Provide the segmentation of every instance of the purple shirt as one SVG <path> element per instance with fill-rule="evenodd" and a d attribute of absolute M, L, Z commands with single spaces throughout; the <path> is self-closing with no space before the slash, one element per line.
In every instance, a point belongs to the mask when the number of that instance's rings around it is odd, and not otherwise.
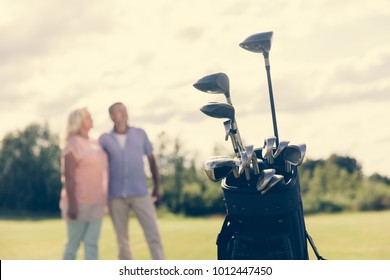
<path fill-rule="evenodd" d="M 140 128 L 130 127 L 126 134 L 126 139 L 125 148 L 122 149 L 113 131 L 110 133 L 106 133 L 100 136 L 99 141 L 103 149 L 107 153 L 109 164 L 109 199 L 124 197 L 141 196 L 148 195 L 149 191 L 144 170 L 144 156 L 152 154 L 153 148 L 144 130 Z"/>

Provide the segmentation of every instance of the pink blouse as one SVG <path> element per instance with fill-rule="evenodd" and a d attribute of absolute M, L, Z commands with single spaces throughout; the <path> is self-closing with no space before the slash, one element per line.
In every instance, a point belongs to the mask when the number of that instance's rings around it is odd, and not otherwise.
<path fill-rule="evenodd" d="M 107 156 L 100 146 L 97 141 L 93 141 L 77 135 L 71 137 L 68 141 L 66 146 L 62 154 L 62 170 L 64 175 L 64 158 L 67 154 L 72 153 L 77 163 L 74 174 L 75 188 L 75 197 L 78 208 L 77 220 L 92 220 L 101 219 L 104 215 L 106 210 L 107 200 L 108 168 L 108 160 Z M 60 206 L 63 218 L 67 219 L 68 202 L 65 185 L 61 193 Z"/>

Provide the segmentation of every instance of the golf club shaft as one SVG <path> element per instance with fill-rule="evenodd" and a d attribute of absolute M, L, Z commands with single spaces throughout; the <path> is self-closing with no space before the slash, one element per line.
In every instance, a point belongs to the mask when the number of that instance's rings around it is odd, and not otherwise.
<path fill-rule="evenodd" d="M 232 126 L 235 131 L 235 133 L 233 133 L 233 135 L 235 139 L 233 141 L 233 137 L 231 137 L 233 142 L 234 142 L 235 142 L 236 146 L 235 147 L 233 143 L 233 145 L 236 153 L 236 149 L 240 150 L 238 151 L 243 151 L 243 145 L 238 129 L 237 122 L 234 120 L 232 120 Z M 233 106 L 231 99 L 231 98 L 225 95 L 227 103 Z"/>
<path fill-rule="evenodd" d="M 237 142 L 235 141 L 237 141 L 233 134 L 231 133 L 229 133 L 231 140 L 235 155 L 239 158 L 240 156 L 241 158 L 241 155 L 239 151 Z"/>
<path fill-rule="evenodd" d="M 243 145 L 238 129 L 237 124 L 235 120 L 233 120 L 232 123 L 233 128 L 235 131 L 235 133 L 231 133 L 230 135 L 235 153 L 237 154 L 235 155 L 239 154 L 239 158 L 241 157 L 240 152 L 244 150 Z M 231 98 L 229 92 L 229 95 L 225 94 L 225 96 L 227 103 L 233 106 Z M 238 150 L 238 154 L 237 152 Z"/>
<path fill-rule="evenodd" d="M 233 137 L 230 137 L 233 139 L 234 137 L 234 140 L 236 144 L 236 146 L 239 152 L 241 152 L 245 151 L 240 135 L 237 124 L 238 123 L 234 120 L 232 120 L 231 125 L 231 133 Z"/>
<path fill-rule="evenodd" d="M 270 101 L 272 117 L 273 124 L 274 134 L 276 138 L 276 145 L 278 148 L 279 144 L 279 139 L 277 125 L 275 108 L 273 94 L 271 78 L 270 69 L 269 56 L 269 52 L 264 52 L 263 54 L 264 58 L 267 75 L 268 86 L 269 92 Z"/>
<path fill-rule="evenodd" d="M 256 153 L 254 152 L 252 156 L 252 161 L 253 171 L 255 175 L 259 175 L 260 174 L 260 170 L 258 165 Z"/>

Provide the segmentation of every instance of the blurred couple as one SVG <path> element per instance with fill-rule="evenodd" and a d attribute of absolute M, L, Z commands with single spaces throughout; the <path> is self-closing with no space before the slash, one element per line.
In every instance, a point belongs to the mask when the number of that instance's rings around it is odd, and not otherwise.
<path fill-rule="evenodd" d="M 163 247 L 158 227 L 154 203 L 160 198 L 159 171 L 153 152 L 152 145 L 143 129 L 129 126 L 127 109 L 123 103 L 117 102 L 109 107 L 109 115 L 114 125 L 111 132 L 102 134 L 97 141 L 89 138 L 89 132 L 93 125 L 93 121 L 90 114 L 86 108 L 77 109 L 71 112 L 68 118 L 65 147 L 62 152 L 62 162 L 63 188 L 61 193 L 60 204 L 62 216 L 66 221 L 67 229 L 67 240 L 62 259 L 76 259 L 79 248 L 82 242 L 84 246 L 84 259 L 92 260 L 99 259 L 98 244 L 103 218 L 107 212 L 107 205 L 116 234 L 118 249 L 118 259 L 133 259 L 129 244 L 128 228 L 130 210 L 134 211 L 142 227 L 153 259 L 164 259 Z M 150 195 L 144 171 L 143 156 L 147 157 L 153 180 L 153 189 Z"/>

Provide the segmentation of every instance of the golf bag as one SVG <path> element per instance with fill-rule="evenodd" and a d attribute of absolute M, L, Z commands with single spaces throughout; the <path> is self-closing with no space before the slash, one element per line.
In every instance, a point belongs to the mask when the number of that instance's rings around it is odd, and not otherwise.
<path fill-rule="evenodd" d="M 205 162 L 204 169 L 209 179 L 214 182 L 221 181 L 227 215 L 217 239 L 218 259 L 284 259 L 305 260 L 309 259 L 307 242 L 308 240 L 318 259 L 323 259 L 319 254 L 311 238 L 307 233 L 304 219 L 298 170 L 298 166 L 302 163 L 306 150 L 306 145 L 289 145 L 289 141 L 279 141 L 270 72 L 269 54 L 273 31 L 255 34 L 245 39 L 239 46 L 250 52 L 263 54 L 266 70 L 274 132 L 273 136 L 265 139 L 263 148 L 254 150 L 252 145 L 244 146 L 238 131 L 235 112 L 230 96 L 229 77 L 223 73 L 217 73 L 206 76 L 200 79 L 193 85 L 196 89 L 208 93 L 225 95 L 227 103 L 212 102 L 200 108 L 203 113 L 211 118 L 228 119 L 223 123 L 225 130 L 225 140 L 231 139 L 236 158 L 232 159 L 225 156 L 214 157 Z"/>
<path fill-rule="evenodd" d="M 309 260 L 307 241 L 308 239 L 318 259 L 323 259 L 319 254 L 306 230 L 303 211 L 298 170 L 296 166 L 288 174 L 283 170 L 279 171 L 284 174 L 287 181 L 283 180 L 263 196 L 253 185 L 255 181 L 246 181 L 240 178 L 236 178 L 230 174 L 221 182 L 227 214 L 217 240 L 218 259 L 267 260 Z M 281 168 L 276 165 L 274 168 Z"/>

